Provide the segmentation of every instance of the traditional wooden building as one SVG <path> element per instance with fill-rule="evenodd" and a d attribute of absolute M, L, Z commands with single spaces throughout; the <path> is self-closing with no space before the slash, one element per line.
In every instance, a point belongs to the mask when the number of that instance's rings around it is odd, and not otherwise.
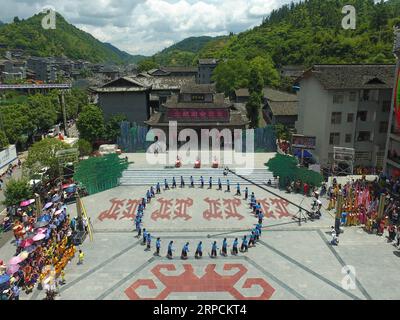
<path fill-rule="evenodd" d="M 197 132 L 200 138 L 201 129 L 216 129 L 220 130 L 224 129 L 228 129 L 232 131 L 235 129 L 245 129 L 249 126 L 249 121 L 246 115 L 241 111 L 235 108 L 234 104 L 225 99 L 224 93 L 217 93 L 215 85 L 199 84 L 190 84 L 182 87 L 179 93 L 171 96 L 161 107 L 159 111 L 151 115 L 150 119 L 146 122 L 152 128 L 163 129 L 168 138 L 169 121 L 176 121 L 178 126 L 178 131 L 188 128 L 193 129 Z"/>

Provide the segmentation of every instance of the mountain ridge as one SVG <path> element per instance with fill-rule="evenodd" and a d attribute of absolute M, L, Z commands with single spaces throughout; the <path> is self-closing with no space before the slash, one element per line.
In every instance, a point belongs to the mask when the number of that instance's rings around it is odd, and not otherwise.
<path fill-rule="evenodd" d="M 41 23 L 44 13 L 38 13 L 29 18 L 23 20 L 17 19 L 13 22 L 0 25 L 0 44 L 7 49 L 23 49 L 27 54 L 37 56 L 52 56 L 59 57 L 64 56 L 76 60 L 80 59 L 89 61 L 95 63 L 114 63 L 118 64 L 131 63 L 141 59 L 117 48 L 111 44 L 102 42 L 89 33 L 82 30 L 71 24 L 60 14 L 56 12 L 56 29 L 52 29 L 46 30 L 42 28 Z"/>

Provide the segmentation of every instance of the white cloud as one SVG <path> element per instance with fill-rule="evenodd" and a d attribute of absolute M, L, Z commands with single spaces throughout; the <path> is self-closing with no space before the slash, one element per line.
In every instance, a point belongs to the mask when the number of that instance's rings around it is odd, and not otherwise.
<path fill-rule="evenodd" d="M 0 0 L 0 20 L 8 22 L 15 16 L 26 18 L 36 13 L 47 5 L 51 5 L 70 22 L 85 31 L 90 33 L 101 41 L 110 42 L 114 45 L 133 54 L 152 54 L 189 36 L 209 35 L 213 36 L 243 31 L 261 23 L 261 19 L 273 9 L 291 1 L 288 0 L 147 0 L 13 0 Z"/>

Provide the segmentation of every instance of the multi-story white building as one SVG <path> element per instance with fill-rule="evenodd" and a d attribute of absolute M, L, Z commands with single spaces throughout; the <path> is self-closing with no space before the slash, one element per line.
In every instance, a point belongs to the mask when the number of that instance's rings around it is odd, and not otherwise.
<path fill-rule="evenodd" d="M 385 151 L 395 70 L 395 65 L 342 65 L 316 65 L 305 73 L 298 79 L 300 85 L 298 119 L 296 127 L 298 133 L 309 136 L 316 136 L 316 149 L 313 154 L 321 165 L 332 164 L 334 146 L 355 149 L 355 165 L 372 166 L 382 166 Z"/>
<path fill-rule="evenodd" d="M 397 59 L 396 72 L 395 71 L 396 79 L 394 82 L 394 87 L 397 88 L 397 96 L 395 89 L 393 92 L 393 97 L 391 106 L 391 110 L 389 123 L 391 124 L 387 139 L 385 158 L 384 165 L 384 172 L 391 176 L 395 175 L 398 176 L 400 172 L 400 123 L 396 123 L 396 117 L 395 112 L 396 104 L 395 99 L 400 100 L 399 92 L 400 88 L 400 27 L 395 29 L 394 53 Z"/>

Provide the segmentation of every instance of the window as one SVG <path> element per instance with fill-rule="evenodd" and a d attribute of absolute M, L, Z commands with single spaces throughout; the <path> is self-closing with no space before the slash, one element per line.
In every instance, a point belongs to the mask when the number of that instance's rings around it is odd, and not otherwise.
<path fill-rule="evenodd" d="M 353 113 L 349 113 L 347 116 L 347 121 L 348 123 L 352 123 L 354 120 L 354 114 Z"/>
<path fill-rule="evenodd" d="M 352 102 L 356 101 L 356 92 L 350 92 L 349 99 L 349 101 L 353 101 Z"/>
<path fill-rule="evenodd" d="M 333 103 L 336 104 L 343 104 L 344 100 L 344 96 L 341 94 L 334 94 L 333 97 Z"/>
<path fill-rule="evenodd" d="M 339 145 L 340 143 L 340 133 L 330 133 L 330 137 L 329 144 L 332 145 Z"/>
<path fill-rule="evenodd" d="M 350 134 L 346 134 L 345 137 L 345 143 L 351 143 L 352 141 L 352 135 Z"/>
<path fill-rule="evenodd" d="M 386 113 L 389 112 L 390 112 L 391 105 L 391 101 L 389 100 L 387 101 L 383 101 L 382 106 L 382 112 Z"/>
<path fill-rule="evenodd" d="M 387 133 L 388 129 L 388 122 L 386 121 L 381 121 L 379 125 L 379 133 Z"/>
<path fill-rule="evenodd" d="M 358 135 L 358 137 L 357 141 L 360 142 L 371 141 L 371 132 L 367 131 L 360 131 Z"/>
<path fill-rule="evenodd" d="M 364 121 L 368 120 L 367 119 L 367 116 L 368 112 L 366 111 L 359 111 L 357 114 L 357 120 Z"/>
<path fill-rule="evenodd" d="M 370 99 L 370 90 L 364 90 L 363 93 L 363 101 L 369 101 Z"/>
<path fill-rule="evenodd" d="M 340 112 L 333 112 L 331 116 L 331 124 L 339 124 L 341 123 L 341 119 L 342 113 Z"/>

